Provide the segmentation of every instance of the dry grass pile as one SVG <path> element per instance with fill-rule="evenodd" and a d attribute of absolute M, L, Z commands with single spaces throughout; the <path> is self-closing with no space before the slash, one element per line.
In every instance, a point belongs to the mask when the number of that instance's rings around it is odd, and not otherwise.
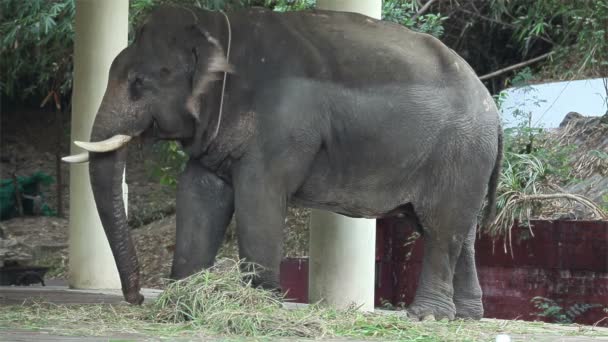
<path fill-rule="evenodd" d="M 608 176 L 608 116 L 588 118 L 572 112 L 566 117 L 570 120 L 562 128 L 537 135 L 535 140 L 537 153 L 523 153 L 505 152 L 502 171 L 498 186 L 497 211 L 496 218 L 489 227 L 484 230 L 493 236 L 510 236 L 512 227 L 517 224 L 530 226 L 530 219 L 569 219 L 608 220 L 608 213 L 602 199 L 607 194 L 604 185 Z"/>
<path fill-rule="evenodd" d="M 585 179 L 597 173 L 603 176 L 608 176 L 608 114 L 600 117 L 588 118 L 579 118 L 571 120 L 564 127 L 549 134 L 551 138 L 550 143 L 565 147 L 573 145 L 577 146 L 572 155 L 573 159 L 572 164 L 572 176 L 579 179 Z"/>
<path fill-rule="evenodd" d="M 545 166 L 536 156 L 529 154 L 511 154 L 505 160 L 502 174 L 499 182 L 497 203 L 498 209 L 496 217 L 490 226 L 485 229 L 492 236 L 510 235 L 512 227 L 517 223 L 530 226 L 529 222 L 532 218 L 541 219 L 551 219 L 569 212 L 573 212 L 573 206 L 577 204 L 583 206 L 588 210 L 589 218 L 595 218 L 601 220 L 608 220 L 608 215 L 601 207 L 585 196 L 561 192 L 559 187 L 553 184 L 546 178 Z"/>
<path fill-rule="evenodd" d="M 559 192 L 560 188 L 551 184 L 544 176 L 545 172 L 543 163 L 533 155 L 527 154 L 514 154 L 507 158 L 499 181 L 497 203 L 498 210 L 495 219 L 488 227 L 484 227 L 484 232 L 496 238 L 505 236 L 503 249 L 507 250 L 507 243 L 512 254 L 512 228 L 517 225 L 528 227 L 532 236 L 535 236 L 530 221 L 534 219 L 554 219 L 566 214 L 569 219 L 569 214 L 575 212 L 577 206 L 586 208 L 586 219 L 594 218 L 600 220 L 608 220 L 608 213 L 597 204 L 587 197 L 571 193 Z"/>
<path fill-rule="evenodd" d="M 273 292 L 250 286 L 245 280 L 255 275 L 255 271 L 241 271 L 241 267 L 249 265 L 224 258 L 213 268 L 200 272 L 182 280 L 171 283 L 156 301 L 153 307 L 153 319 L 158 322 L 171 323 L 187 323 L 195 327 L 203 327 L 216 334 L 227 335 L 256 336 L 283 336 L 316 337 L 326 334 L 327 328 L 320 317 L 312 310 L 287 310 L 282 307 L 282 298 Z"/>

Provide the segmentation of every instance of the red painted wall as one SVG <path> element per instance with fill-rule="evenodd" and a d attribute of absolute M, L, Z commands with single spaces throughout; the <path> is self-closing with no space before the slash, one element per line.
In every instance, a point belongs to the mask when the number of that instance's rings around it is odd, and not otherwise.
<path fill-rule="evenodd" d="M 532 235 L 528 228 L 514 228 L 512 232 L 512 255 L 507 241 L 506 250 L 503 239 L 495 242 L 485 236 L 478 237 L 476 244 L 476 258 L 480 282 L 484 293 L 483 303 L 486 317 L 510 319 L 538 320 L 543 319 L 533 314 L 539 312 L 530 301 L 535 295 L 551 299 L 566 310 L 580 304 L 600 304 L 608 307 L 608 222 L 570 221 L 533 221 Z M 421 268 L 423 245 L 421 239 L 411 240 L 412 229 L 392 220 L 378 220 L 376 262 L 376 306 L 388 301 L 394 305 L 407 305 L 412 301 Z M 301 302 L 307 302 L 308 259 L 286 259 L 281 266 L 281 281 L 284 289 L 290 289 L 287 296 Z M 577 316 L 575 322 L 585 324 L 593 324 L 608 315 L 598 307 Z M 608 318 L 600 324 L 608 326 Z"/>

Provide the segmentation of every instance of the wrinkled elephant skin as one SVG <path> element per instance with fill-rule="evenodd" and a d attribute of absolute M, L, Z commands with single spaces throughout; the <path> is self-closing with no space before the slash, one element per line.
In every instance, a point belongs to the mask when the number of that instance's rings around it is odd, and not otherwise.
<path fill-rule="evenodd" d="M 254 284 L 277 289 L 286 209 L 291 204 L 331 211 L 354 217 L 378 218 L 399 217 L 414 222 L 424 234 L 425 250 L 421 280 L 409 312 L 417 318 L 482 317 L 483 311 L 474 260 L 474 240 L 478 214 L 486 197 L 492 209 L 502 152 L 500 120 L 492 98 L 468 64 L 438 40 L 394 24 L 378 21 L 358 14 L 321 11 L 278 13 L 254 8 L 225 14 L 181 7 L 159 7 L 140 28 L 133 43 L 118 55 L 111 66 L 108 85 L 93 127 L 90 144 L 80 144 L 89 150 L 91 180 L 97 207 L 118 267 L 126 300 L 132 303 L 141 303 L 138 264 L 127 227 L 120 184 L 127 157 L 124 145 L 131 137 L 143 134 L 179 141 L 190 158 L 178 184 L 176 246 L 171 277 L 180 279 L 212 264 L 232 215 L 236 217 L 240 257 L 266 267 L 254 280 Z M 484 223 L 493 217 L 493 210 L 486 210 Z"/>

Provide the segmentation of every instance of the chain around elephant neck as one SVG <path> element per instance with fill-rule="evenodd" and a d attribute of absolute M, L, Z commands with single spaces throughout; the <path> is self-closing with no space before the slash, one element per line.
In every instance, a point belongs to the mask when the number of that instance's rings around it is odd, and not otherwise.
<path fill-rule="evenodd" d="M 218 118 L 215 130 L 209 142 L 209 143 L 215 140 L 219 132 L 222 117 L 224 100 L 226 85 L 228 71 L 224 71 L 221 95 L 220 100 L 220 104 Z M 220 11 L 225 17 L 228 29 L 228 40 L 226 56 L 226 62 L 229 63 L 229 59 L 231 47 L 231 41 L 232 37 L 230 20 L 227 15 L 224 11 Z"/>

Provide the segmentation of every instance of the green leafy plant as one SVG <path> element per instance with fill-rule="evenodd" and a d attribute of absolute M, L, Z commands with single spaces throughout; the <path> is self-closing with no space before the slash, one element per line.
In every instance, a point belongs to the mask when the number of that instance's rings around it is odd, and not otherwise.
<path fill-rule="evenodd" d="M 537 126 L 533 119 L 531 111 L 521 110 L 530 104 L 538 108 L 545 100 L 540 99 L 535 95 L 536 90 L 528 84 L 533 77 L 531 70 L 527 68 L 520 71 L 510 82 L 523 93 L 523 101 L 505 109 L 510 111 L 517 122 L 515 126 L 505 129 L 504 133 L 505 145 L 505 165 L 521 165 L 521 160 L 531 160 L 522 155 L 533 155 L 536 163 L 543 165 L 542 173 L 537 174 L 535 181 L 546 181 L 550 176 L 554 182 L 562 184 L 574 181 L 571 176 L 571 152 L 576 148 L 574 145 L 562 146 L 547 143 L 549 138 L 548 133 L 543 127 Z M 527 184 L 527 179 L 521 181 Z"/>
<path fill-rule="evenodd" d="M 590 73 L 601 74 L 601 70 L 608 65 L 608 42 L 605 38 L 608 26 L 608 3 L 604 1 L 554 0 L 536 1 L 532 2 L 524 0 L 490 0 L 490 14 L 495 23 L 508 23 L 508 27 L 513 30 L 513 40 L 518 43 L 524 55 L 531 51 L 548 45 L 556 53 L 549 62 L 551 74 L 563 79 L 577 76 L 586 71 Z"/>
<path fill-rule="evenodd" d="M 177 179 L 179 175 L 183 170 L 186 164 L 188 157 L 177 142 L 173 141 L 162 141 L 155 144 L 153 148 L 155 157 L 147 162 L 149 167 L 148 168 L 151 172 L 151 176 L 159 180 L 159 182 L 163 185 L 174 187 L 177 185 Z"/>
<path fill-rule="evenodd" d="M 532 113 L 521 109 L 530 103 L 534 106 L 538 106 L 542 103 L 534 94 L 534 89 L 527 83 L 534 77 L 529 69 L 524 69 L 513 78 L 512 82 L 518 85 L 525 96 L 522 103 L 517 103 L 512 107 L 502 109 L 512 111 L 512 115 L 517 121 L 516 125 L 504 130 L 504 147 L 503 166 L 497 190 L 497 213 L 496 218 L 490 226 L 485 228 L 490 235 L 499 236 L 510 233 L 512 227 L 516 224 L 527 226 L 531 229 L 529 221 L 533 217 L 541 217 L 547 212 L 563 207 L 563 201 L 579 203 L 599 218 L 603 218 L 607 215 L 601 208 L 586 197 L 562 192 L 560 186 L 578 181 L 573 175 L 572 161 L 572 153 L 576 149 L 576 145 L 565 145 L 552 143 L 550 134 L 544 129 L 535 125 L 532 119 Z M 504 101 L 505 94 L 494 97 L 498 101 Z M 509 237 L 508 242 L 512 244 Z"/>
<path fill-rule="evenodd" d="M 40 99 L 46 97 L 49 92 L 54 91 L 64 96 L 68 95 L 71 89 L 71 82 L 73 38 L 73 18 L 75 14 L 75 5 L 73 0 L 58 0 L 54 1 L 40 0 L 23 1 L 19 0 L 5 0 L 0 3 L 0 10 L 2 21 L 0 25 L 0 51 L 2 55 L 0 65 L 3 75 L 0 85 L 2 94 L 10 98 L 23 100 L 33 96 Z"/>
<path fill-rule="evenodd" d="M 555 323 L 568 324 L 574 323 L 575 319 L 591 309 L 604 307 L 600 304 L 595 304 L 577 303 L 571 306 L 566 309 L 558 304 L 556 301 L 545 297 L 535 296 L 531 301 L 533 304 L 540 312 L 533 314 L 539 317 L 548 318 L 553 320 Z"/>
<path fill-rule="evenodd" d="M 442 36 L 444 32 L 444 28 L 442 24 L 447 18 L 437 13 L 429 13 L 420 15 L 416 15 L 419 10 L 418 2 L 414 0 L 383 0 L 382 15 L 382 19 L 388 21 L 394 22 L 405 26 L 416 31 L 430 34 L 438 38 Z"/>
<path fill-rule="evenodd" d="M 271 8 L 275 11 L 282 12 L 291 11 L 295 11 L 313 9 L 316 4 L 316 0 L 265 0 L 265 6 Z"/>
<path fill-rule="evenodd" d="M 492 95 L 493 98 L 498 109 L 501 110 L 504 104 L 508 97 L 508 93 L 505 91 L 501 91 L 496 94 Z"/>
<path fill-rule="evenodd" d="M 570 159 L 568 149 L 539 148 L 526 153 L 509 152 L 510 147 L 505 145 L 502 171 L 499 181 L 497 193 L 497 213 L 496 218 L 492 224 L 486 228 L 489 234 L 495 236 L 501 236 L 508 233 L 515 224 L 530 226 L 529 222 L 532 217 L 538 217 L 544 215 L 545 209 L 550 210 L 564 206 L 557 204 L 561 201 L 576 202 L 584 206 L 594 215 L 600 218 L 607 218 L 603 210 L 589 199 L 583 196 L 556 191 L 560 182 L 565 183 L 573 181 L 570 176 L 571 168 L 569 163 Z"/>
<path fill-rule="evenodd" d="M 258 5 L 262 4 L 262 0 L 258 1 L 250 0 L 131 0 L 129 12 L 130 16 L 130 39 L 132 39 L 135 30 L 150 12 L 153 9 L 157 6 L 165 4 L 169 4 L 185 6 L 192 6 L 216 11 L 221 10 L 227 11 L 241 8 L 253 5 Z"/>

